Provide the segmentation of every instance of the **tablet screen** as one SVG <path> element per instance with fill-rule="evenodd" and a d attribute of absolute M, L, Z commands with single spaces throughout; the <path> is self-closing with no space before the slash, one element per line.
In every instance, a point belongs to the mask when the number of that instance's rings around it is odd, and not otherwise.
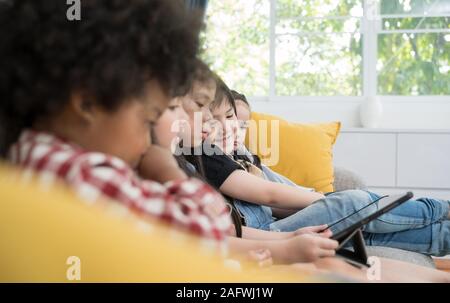
<path fill-rule="evenodd" d="M 405 194 L 385 196 L 373 202 L 368 204 L 364 207 L 345 217 L 331 224 L 330 223 L 328 228 L 332 231 L 334 236 L 346 230 L 354 225 L 359 222 L 365 224 L 378 217 L 382 215 L 382 213 L 386 212 L 394 208 L 402 203 L 412 198 L 412 193 Z"/>

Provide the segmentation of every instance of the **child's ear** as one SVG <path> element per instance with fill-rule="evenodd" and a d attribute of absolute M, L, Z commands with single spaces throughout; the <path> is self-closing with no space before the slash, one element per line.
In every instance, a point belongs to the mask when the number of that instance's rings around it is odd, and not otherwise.
<path fill-rule="evenodd" d="M 70 102 L 71 106 L 71 107 L 78 116 L 83 120 L 87 122 L 91 122 L 94 118 L 95 111 L 95 107 L 94 102 L 87 98 L 79 94 L 74 94 L 76 95 L 73 95 Z"/>

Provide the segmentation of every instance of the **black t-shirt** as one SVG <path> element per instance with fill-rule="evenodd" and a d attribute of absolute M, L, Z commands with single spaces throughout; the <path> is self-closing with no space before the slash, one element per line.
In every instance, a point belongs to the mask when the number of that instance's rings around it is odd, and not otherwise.
<path fill-rule="evenodd" d="M 225 155 L 218 155 L 214 154 L 212 155 L 202 155 L 202 161 L 207 180 L 211 185 L 218 189 L 233 172 L 239 169 L 243 169 L 242 166 L 237 163 Z"/>
<path fill-rule="evenodd" d="M 217 189 L 221 188 L 220 187 L 231 174 L 236 170 L 241 169 L 243 170 L 242 166 L 237 163 L 227 156 L 222 153 L 218 147 L 214 146 L 212 147 L 215 149 L 213 154 L 209 155 L 204 152 L 202 153 L 201 158 L 206 180 L 208 183 Z"/>
<path fill-rule="evenodd" d="M 205 154 L 201 149 L 191 148 L 191 155 L 200 155 L 200 161 L 202 161 L 202 165 L 206 180 L 202 179 L 218 190 L 232 172 L 238 169 L 243 169 L 240 165 L 222 153 L 218 153 L 219 149 L 214 145 L 215 152 L 211 155 Z M 242 239 L 242 226 L 245 226 L 245 219 L 241 212 L 234 206 L 234 199 L 225 195 L 224 196 L 231 204 L 232 210 L 231 214 L 236 230 L 236 236 Z M 196 172 L 200 171 L 197 160 L 190 156 L 186 156 L 185 159 L 193 166 L 187 169 L 193 168 Z"/>

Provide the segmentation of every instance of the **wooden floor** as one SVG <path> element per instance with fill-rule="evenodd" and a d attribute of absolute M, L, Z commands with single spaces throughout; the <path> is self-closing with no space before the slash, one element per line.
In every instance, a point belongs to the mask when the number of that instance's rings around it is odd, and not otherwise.
<path fill-rule="evenodd" d="M 434 261 L 436 265 L 437 269 L 445 271 L 450 273 L 450 259 L 434 259 Z"/>

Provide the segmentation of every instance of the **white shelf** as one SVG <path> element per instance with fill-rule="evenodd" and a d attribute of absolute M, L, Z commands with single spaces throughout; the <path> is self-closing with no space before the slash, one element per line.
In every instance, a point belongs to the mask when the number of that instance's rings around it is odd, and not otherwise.
<path fill-rule="evenodd" d="M 448 199 L 450 195 L 450 129 L 390 129 L 344 128 L 334 147 L 334 164 L 351 170 L 360 175 L 370 188 L 381 188 L 386 191 L 393 192 L 408 189 L 413 190 L 422 195 Z"/>
<path fill-rule="evenodd" d="M 412 129 L 404 128 L 400 129 L 388 128 L 356 128 L 358 127 L 350 128 L 346 128 L 344 126 L 341 130 L 341 133 L 388 133 L 395 134 L 399 133 L 406 134 L 450 134 L 450 129 Z"/>

